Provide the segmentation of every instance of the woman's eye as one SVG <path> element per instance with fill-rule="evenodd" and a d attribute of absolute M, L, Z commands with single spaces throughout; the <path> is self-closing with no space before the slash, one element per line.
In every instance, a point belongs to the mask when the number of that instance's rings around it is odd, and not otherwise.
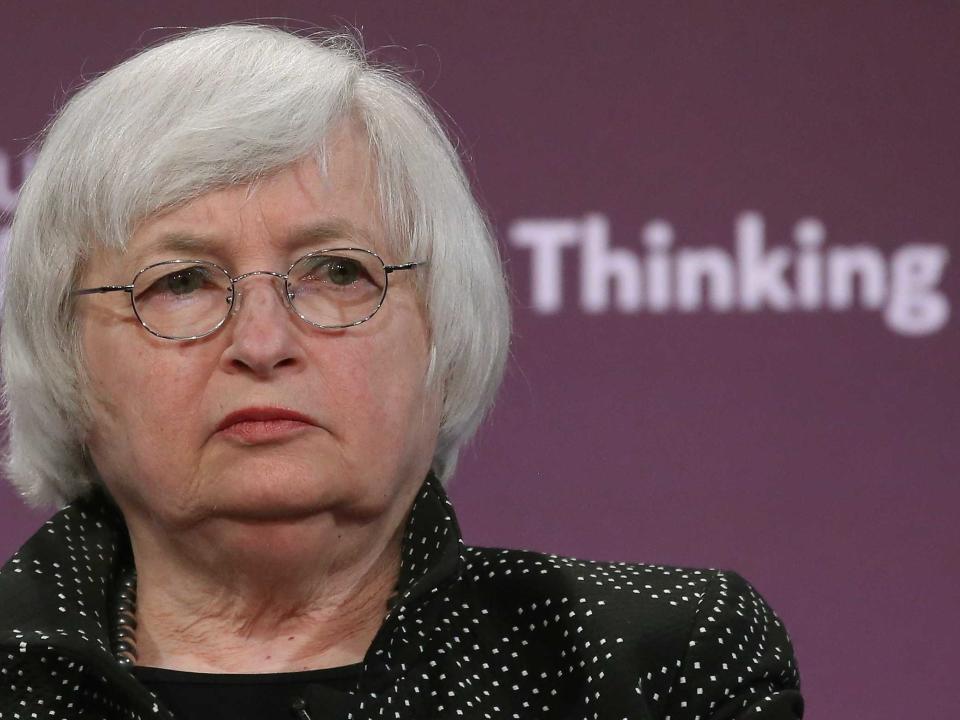
<path fill-rule="evenodd" d="M 368 274 L 362 263 L 351 258 L 345 257 L 323 257 L 315 258 L 311 268 L 303 277 L 304 281 L 318 282 L 343 287 L 349 286 L 365 279 Z"/>
<path fill-rule="evenodd" d="M 212 288 L 217 284 L 213 282 L 211 273 L 203 267 L 189 266 L 180 268 L 152 277 L 150 272 L 138 278 L 137 285 L 143 289 L 135 289 L 136 297 L 142 300 L 168 298 L 187 298 L 206 288 Z M 156 271 L 161 272 L 162 268 Z"/>
<path fill-rule="evenodd" d="M 357 281 L 361 276 L 363 270 L 359 263 L 350 259 L 338 258 L 329 262 L 326 266 L 326 274 L 330 281 L 337 285 L 348 285 Z"/>
<path fill-rule="evenodd" d="M 171 273 L 165 276 L 161 280 L 161 290 L 170 292 L 175 295 L 183 295 L 191 293 L 203 287 L 206 280 L 206 273 L 199 268 L 190 268 Z"/>

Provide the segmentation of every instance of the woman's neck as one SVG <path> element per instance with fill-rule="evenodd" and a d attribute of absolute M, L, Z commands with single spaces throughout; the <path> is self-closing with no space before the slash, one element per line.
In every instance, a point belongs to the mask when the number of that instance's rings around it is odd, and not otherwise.
<path fill-rule="evenodd" d="M 341 666 L 361 661 L 388 612 L 388 602 L 396 587 L 399 572 L 402 523 L 390 529 L 377 523 L 347 528 L 318 519 L 298 521 L 303 527 L 258 527 L 256 544 L 237 543 L 237 533 L 251 533 L 250 528 L 229 528 L 225 537 L 222 527 L 197 529 L 195 538 L 131 531 L 137 568 L 136 638 L 137 664 L 196 672 L 237 673 L 289 672 Z"/>

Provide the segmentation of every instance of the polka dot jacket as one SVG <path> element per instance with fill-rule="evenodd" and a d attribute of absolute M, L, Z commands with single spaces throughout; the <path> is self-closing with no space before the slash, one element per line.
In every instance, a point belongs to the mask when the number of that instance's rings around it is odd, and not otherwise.
<path fill-rule="evenodd" d="M 802 717 L 802 703 L 791 644 L 779 619 L 747 582 L 732 572 L 617 563 L 597 563 L 520 551 L 464 547 L 452 508 L 440 484 L 430 476 L 418 495 L 408 519 L 399 584 L 391 607 L 368 652 L 344 720 L 367 718 L 620 720 L 794 719 Z M 171 720 L 173 714 L 115 658 L 115 595 L 133 560 L 123 518 L 102 492 L 94 490 L 51 518 L 0 571 L 0 720 Z"/>

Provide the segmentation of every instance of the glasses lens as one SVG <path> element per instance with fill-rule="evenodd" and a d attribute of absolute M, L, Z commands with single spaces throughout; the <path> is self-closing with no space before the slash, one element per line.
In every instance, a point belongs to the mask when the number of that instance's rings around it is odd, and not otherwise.
<path fill-rule="evenodd" d="M 224 270 L 211 263 L 191 261 L 169 261 L 146 268 L 138 274 L 133 283 L 133 304 L 139 319 L 150 331 L 165 338 L 178 339 L 202 336 L 217 328 L 225 319 L 230 309 L 230 277 Z"/>
<path fill-rule="evenodd" d="M 378 310 L 384 298 L 386 287 L 386 274 L 383 263 L 377 255 L 367 251 L 355 249 L 337 249 L 313 253 L 300 259 L 290 271 L 288 283 L 291 303 L 299 315 L 309 322 L 322 327 L 346 327 L 366 320 Z"/>

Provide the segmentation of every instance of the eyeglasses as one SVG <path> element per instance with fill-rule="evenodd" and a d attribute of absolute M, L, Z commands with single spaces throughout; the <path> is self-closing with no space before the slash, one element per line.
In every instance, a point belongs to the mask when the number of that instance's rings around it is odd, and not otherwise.
<path fill-rule="evenodd" d="M 428 261 L 419 261 L 388 265 L 374 252 L 359 248 L 334 248 L 312 252 L 296 260 L 285 273 L 266 271 L 253 271 L 232 277 L 228 271 L 214 263 L 202 260 L 175 259 L 152 264 L 138 271 L 129 285 L 111 285 L 73 290 L 73 296 L 114 292 L 129 292 L 134 312 L 145 329 L 158 337 L 173 340 L 194 340 L 210 335 L 226 322 L 237 301 L 236 283 L 251 276 L 266 275 L 283 281 L 283 295 L 296 315 L 313 326 L 325 329 L 341 329 L 361 324 L 375 315 L 382 305 L 387 294 L 389 274 L 397 271 L 415 269 Z"/>

